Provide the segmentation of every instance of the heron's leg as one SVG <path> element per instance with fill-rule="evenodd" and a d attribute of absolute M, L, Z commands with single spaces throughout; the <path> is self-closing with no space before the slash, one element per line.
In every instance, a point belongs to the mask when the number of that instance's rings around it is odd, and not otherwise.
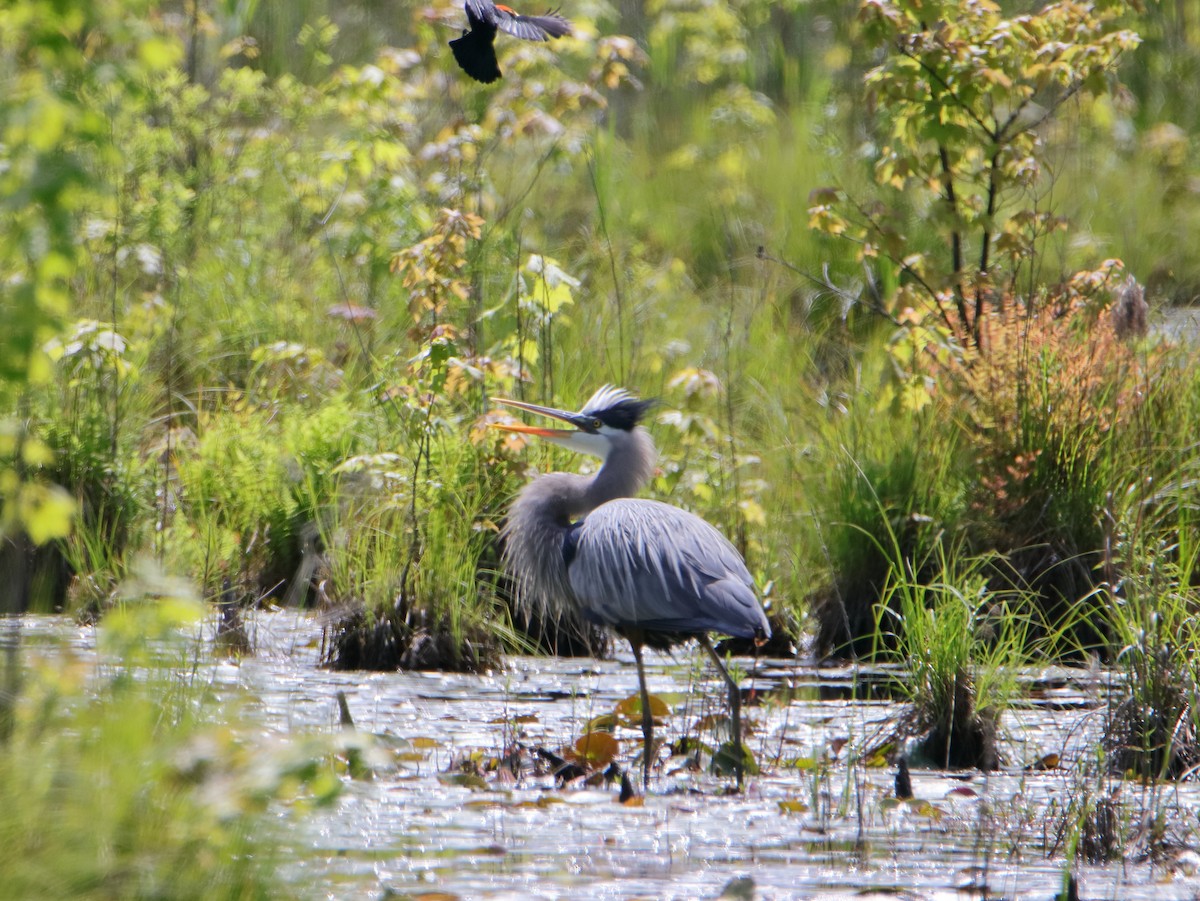
<path fill-rule="evenodd" d="M 637 667 L 640 689 L 642 720 L 642 728 L 644 741 L 643 758 L 643 782 L 644 790 L 648 790 L 650 762 L 653 746 L 653 720 L 643 662 L 642 653 L 642 645 L 640 641 L 630 638 L 630 642 Z"/>
<path fill-rule="evenodd" d="M 710 640 L 707 634 L 702 633 L 698 638 L 701 645 L 711 657 L 727 684 L 731 711 L 732 743 L 735 756 L 735 772 L 739 792 L 743 785 L 743 774 L 744 752 L 742 744 L 742 734 L 740 712 L 740 688 L 732 678 Z"/>

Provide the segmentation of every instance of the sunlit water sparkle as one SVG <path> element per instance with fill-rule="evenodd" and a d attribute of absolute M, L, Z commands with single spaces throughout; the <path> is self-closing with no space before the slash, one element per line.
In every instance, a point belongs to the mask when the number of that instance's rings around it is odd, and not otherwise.
<path fill-rule="evenodd" d="M 549 775 L 507 780 L 486 773 L 486 790 L 440 780 L 464 755 L 500 756 L 515 736 L 524 745 L 559 749 L 579 735 L 583 725 L 637 691 L 636 673 L 628 654 L 613 660 L 509 658 L 504 671 L 480 676 L 434 673 L 338 673 L 319 668 L 319 623 L 303 613 L 258 613 L 247 622 L 256 653 L 236 661 L 213 654 L 203 673 L 218 696 L 240 701 L 243 716 L 266 732 L 290 736 L 337 730 L 336 692 L 345 692 L 358 729 L 428 746 L 370 780 L 350 780 L 334 805 L 298 817 L 279 811 L 295 839 L 284 876 L 305 896 L 369 900 L 439 891 L 464 898 L 716 898 L 737 879 L 752 879 L 753 888 L 738 897 L 818 899 L 879 897 L 925 899 L 1001 898 L 1051 900 L 1063 885 L 1063 851 L 1049 859 L 1044 850 L 1064 805 L 1079 794 L 1079 766 L 1091 759 L 1106 710 L 1103 675 L 1063 668 L 1031 675 L 1035 688 L 1004 721 L 1006 768 L 992 775 L 913 769 L 914 794 L 929 805 L 893 805 L 893 767 L 847 766 L 847 757 L 881 739 L 901 708 L 869 688 L 879 670 L 825 669 L 783 660 L 759 661 L 751 680 L 764 695 L 788 685 L 790 701 L 749 706 L 744 715 L 755 725 L 751 745 L 758 759 L 771 761 L 740 795 L 727 792 L 732 780 L 679 771 L 658 775 L 642 807 L 616 804 L 616 788 L 557 788 Z M 1082 898 L 1179 900 L 1200 898 L 1200 879 L 1178 867 L 1129 860 L 1122 864 L 1078 867 Z M 685 651 L 647 657 L 650 689 L 679 702 L 663 731 L 672 740 L 696 717 L 721 711 L 721 688 L 711 672 L 696 669 L 695 656 Z M 1200 796 L 1189 782 L 1167 791 L 1157 802 L 1178 834 L 1194 844 Z M 25 638 L 67 634 L 76 651 L 92 653 L 96 634 L 54 618 L 26 617 L 21 620 Z M 834 739 L 849 739 L 822 775 L 784 763 L 830 755 Z M 1128 811 L 1138 814 L 1145 789 L 1129 782 L 1119 786 Z M 1051 753 L 1062 755 L 1061 767 L 1037 773 L 1021 766 Z M 640 733 L 620 731 L 630 749 Z"/>

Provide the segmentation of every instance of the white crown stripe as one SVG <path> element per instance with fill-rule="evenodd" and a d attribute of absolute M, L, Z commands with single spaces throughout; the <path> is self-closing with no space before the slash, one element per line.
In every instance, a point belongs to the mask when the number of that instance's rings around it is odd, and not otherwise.
<path fill-rule="evenodd" d="M 604 385 L 596 391 L 579 412 L 586 415 L 609 409 L 624 401 L 635 401 L 636 397 L 624 389 L 609 385 Z"/>

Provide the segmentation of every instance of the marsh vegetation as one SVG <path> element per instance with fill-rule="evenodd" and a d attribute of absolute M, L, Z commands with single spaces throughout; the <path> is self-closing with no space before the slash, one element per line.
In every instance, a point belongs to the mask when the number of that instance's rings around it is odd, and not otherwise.
<path fill-rule="evenodd" d="M 476 718 L 470 740 L 362 726 L 351 679 L 415 692 L 412 671 L 457 672 L 456 691 L 524 677 L 536 655 L 609 654 L 608 637 L 586 624 L 515 608 L 500 536 L 510 498 L 536 472 L 587 464 L 495 430 L 494 395 L 574 407 L 605 382 L 660 398 L 651 427 L 661 458 L 647 494 L 699 514 L 733 540 L 757 580 L 776 637 L 766 649 L 730 645 L 758 719 L 747 798 L 830 834 L 829 861 L 862 850 L 849 833 L 892 816 L 878 789 L 906 755 L 918 786 L 961 767 L 1013 790 L 972 809 L 977 837 L 1020 825 L 1032 854 L 1056 875 L 1113 860 L 1169 867 L 1199 841 L 1183 802 L 1200 760 L 1196 617 L 1200 588 L 1200 374 L 1194 333 L 1157 324 L 1199 295 L 1195 5 L 814 2 L 587 4 L 565 10 L 576 32 L 549 45 L 505 43 L 501 80 L 486 88 L 463 77 L 446 46 L 465 21 L 455 5 L 25 0 L 0 9 L 0 608 L 8 615 L 0 711 L 0 796 L 5 802 L 7 897 L 33 897 L 49 884 L 74 897 L 272 897 L 301 890 L 293 834 L 375 768 L 410 761 L 464 792 L 556 783 L 540 747 L 585 781 L 636 759 L 620 694 L 530 744 L 517 720 Z M 664 688 L 660 790 L 687 761 L 701 807 L 721 796 L 729 725 L 682 657 Z M 315 679 L 321 706 L 345 689 L 359 730 L 264 712 L 226 667 L 254 668 L 263 609 L 293 608 L 300 668 L 274 673 L 288 685 Z M 800 725 L 795 673 L 822 660 L 847 666 L 894 701 L 871 727 L 816 737 Z M 1023 744 L 1021 713 L 1043 704 L 1059 666 L 1076 685 L 1099 685 L 1069 736 Z M 1000 825 L 1033 773 L 1050 771 L 1061 785 Z M 568 697 L 591 662 L 548 663 Z M 37 637 L 76 624 L 85 648 Z"/>

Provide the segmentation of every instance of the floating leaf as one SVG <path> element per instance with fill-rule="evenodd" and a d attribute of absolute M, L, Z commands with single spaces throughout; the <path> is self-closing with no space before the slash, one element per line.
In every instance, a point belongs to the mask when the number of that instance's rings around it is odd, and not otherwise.
<path fill-rule="evenodd" d="M 642 720 L 642 707 L 640 694 L 634 694 L 620 701 L 614 709 L 614 714 L 623 722 L 629 724 L 640 725 Z M 670 716 L 670 710 L 665 701 L 656 695 L 648 695 L 651 716 L 656 720 Z"/>
<path fill-rule="evenodd" d="M 596 769 L 609 765 L 619 752 L 619 742 L 608 732 L 597 731 L 584 734 L 575 743 L 573 747 L 564 752 L 567 758 L 591 769 Z"/>
<path fill-rule="evenodd" d="M 944 818 L 945 812 L 928 801 L 913 800 L 906 802 L 916 814 L 938 822 Z"/>
<path fill-rule="evenodd" d="M 717 775 L 734 775 L 737 771 L 738 755 L 736 746 L 731 741 L 721 745 L 717 752 L 713 755 L 711 767 L 713 773 Z M 741 744 L 741 769 L 743 774 L 750 775 L 755 775 L 759 773 L 759 768 L 749 748 Z"/>
<path fill-rule="evenodd" d="M 809 805 L 802 801 L 794 799 L 780 800 L 778 804 L 780 811 L 784 813 L 805 813 L 809 811 Z"/>
<path fill-rule="evenodd" d="M 488 786 L 486 781 L 483 777 L 473 773 L 456 773 L 454 774 L 443 774 L 439 775 L 439 781 L 446 785 L 456 786 L 468 788 L 474 790 L 486 790 Z"/>
<path fill-rule="evenodd" d="M 464 809 L 478 810 L 499 808 L 505 806 L 500 799 L 492 798 L 484 798 L 466 801 L 463 805 Z"/>
<path fill-rule="evenodd" d="M 727 901 L 754 901 L 758 896 L 755 879 L 750 876 L 738 876 L 729 880 L 722 889 L 719 899 L 727 899 Z"/>
<path fill-rule="evenodd" d="M 816 757 L 800 757 L 789 760 L 787 766 L 803 771 L 807 771 L 817 769 L 821 763 Z"/>
<path fill-rule="evenodd" d="M 895 749 L 895 743 L 889 742 L 868 750 L 863 756 L 861 763 L 865 766 L 874 768 L 889 767 L 889 759 Z"/>
<path fill-rule="evenodd" d="M 1043 771 L 1057 769 L 1060 764 L 1060 755 L 1056 753 L 1049 753 L 1040 758 L 1026 768 L 1028 770 Z"/>
<path fill-rule="evenodd" d="M 607 714 L 602 714 L 593 718 L 585 725 L 585 732 L 594 732 L 599 731 L 610 732 L 614 730 L 618 724 L 618 717 L 614 714 L 611 713 Z"/>
<path fill-rule="evenodd" d="M 514 808 L 521 809 L 546 809 L 554 805 L 566 803 L 564 799 L 556 795 L 543 795 L 532 801 L 523 801 L 514 805 Z"/>

